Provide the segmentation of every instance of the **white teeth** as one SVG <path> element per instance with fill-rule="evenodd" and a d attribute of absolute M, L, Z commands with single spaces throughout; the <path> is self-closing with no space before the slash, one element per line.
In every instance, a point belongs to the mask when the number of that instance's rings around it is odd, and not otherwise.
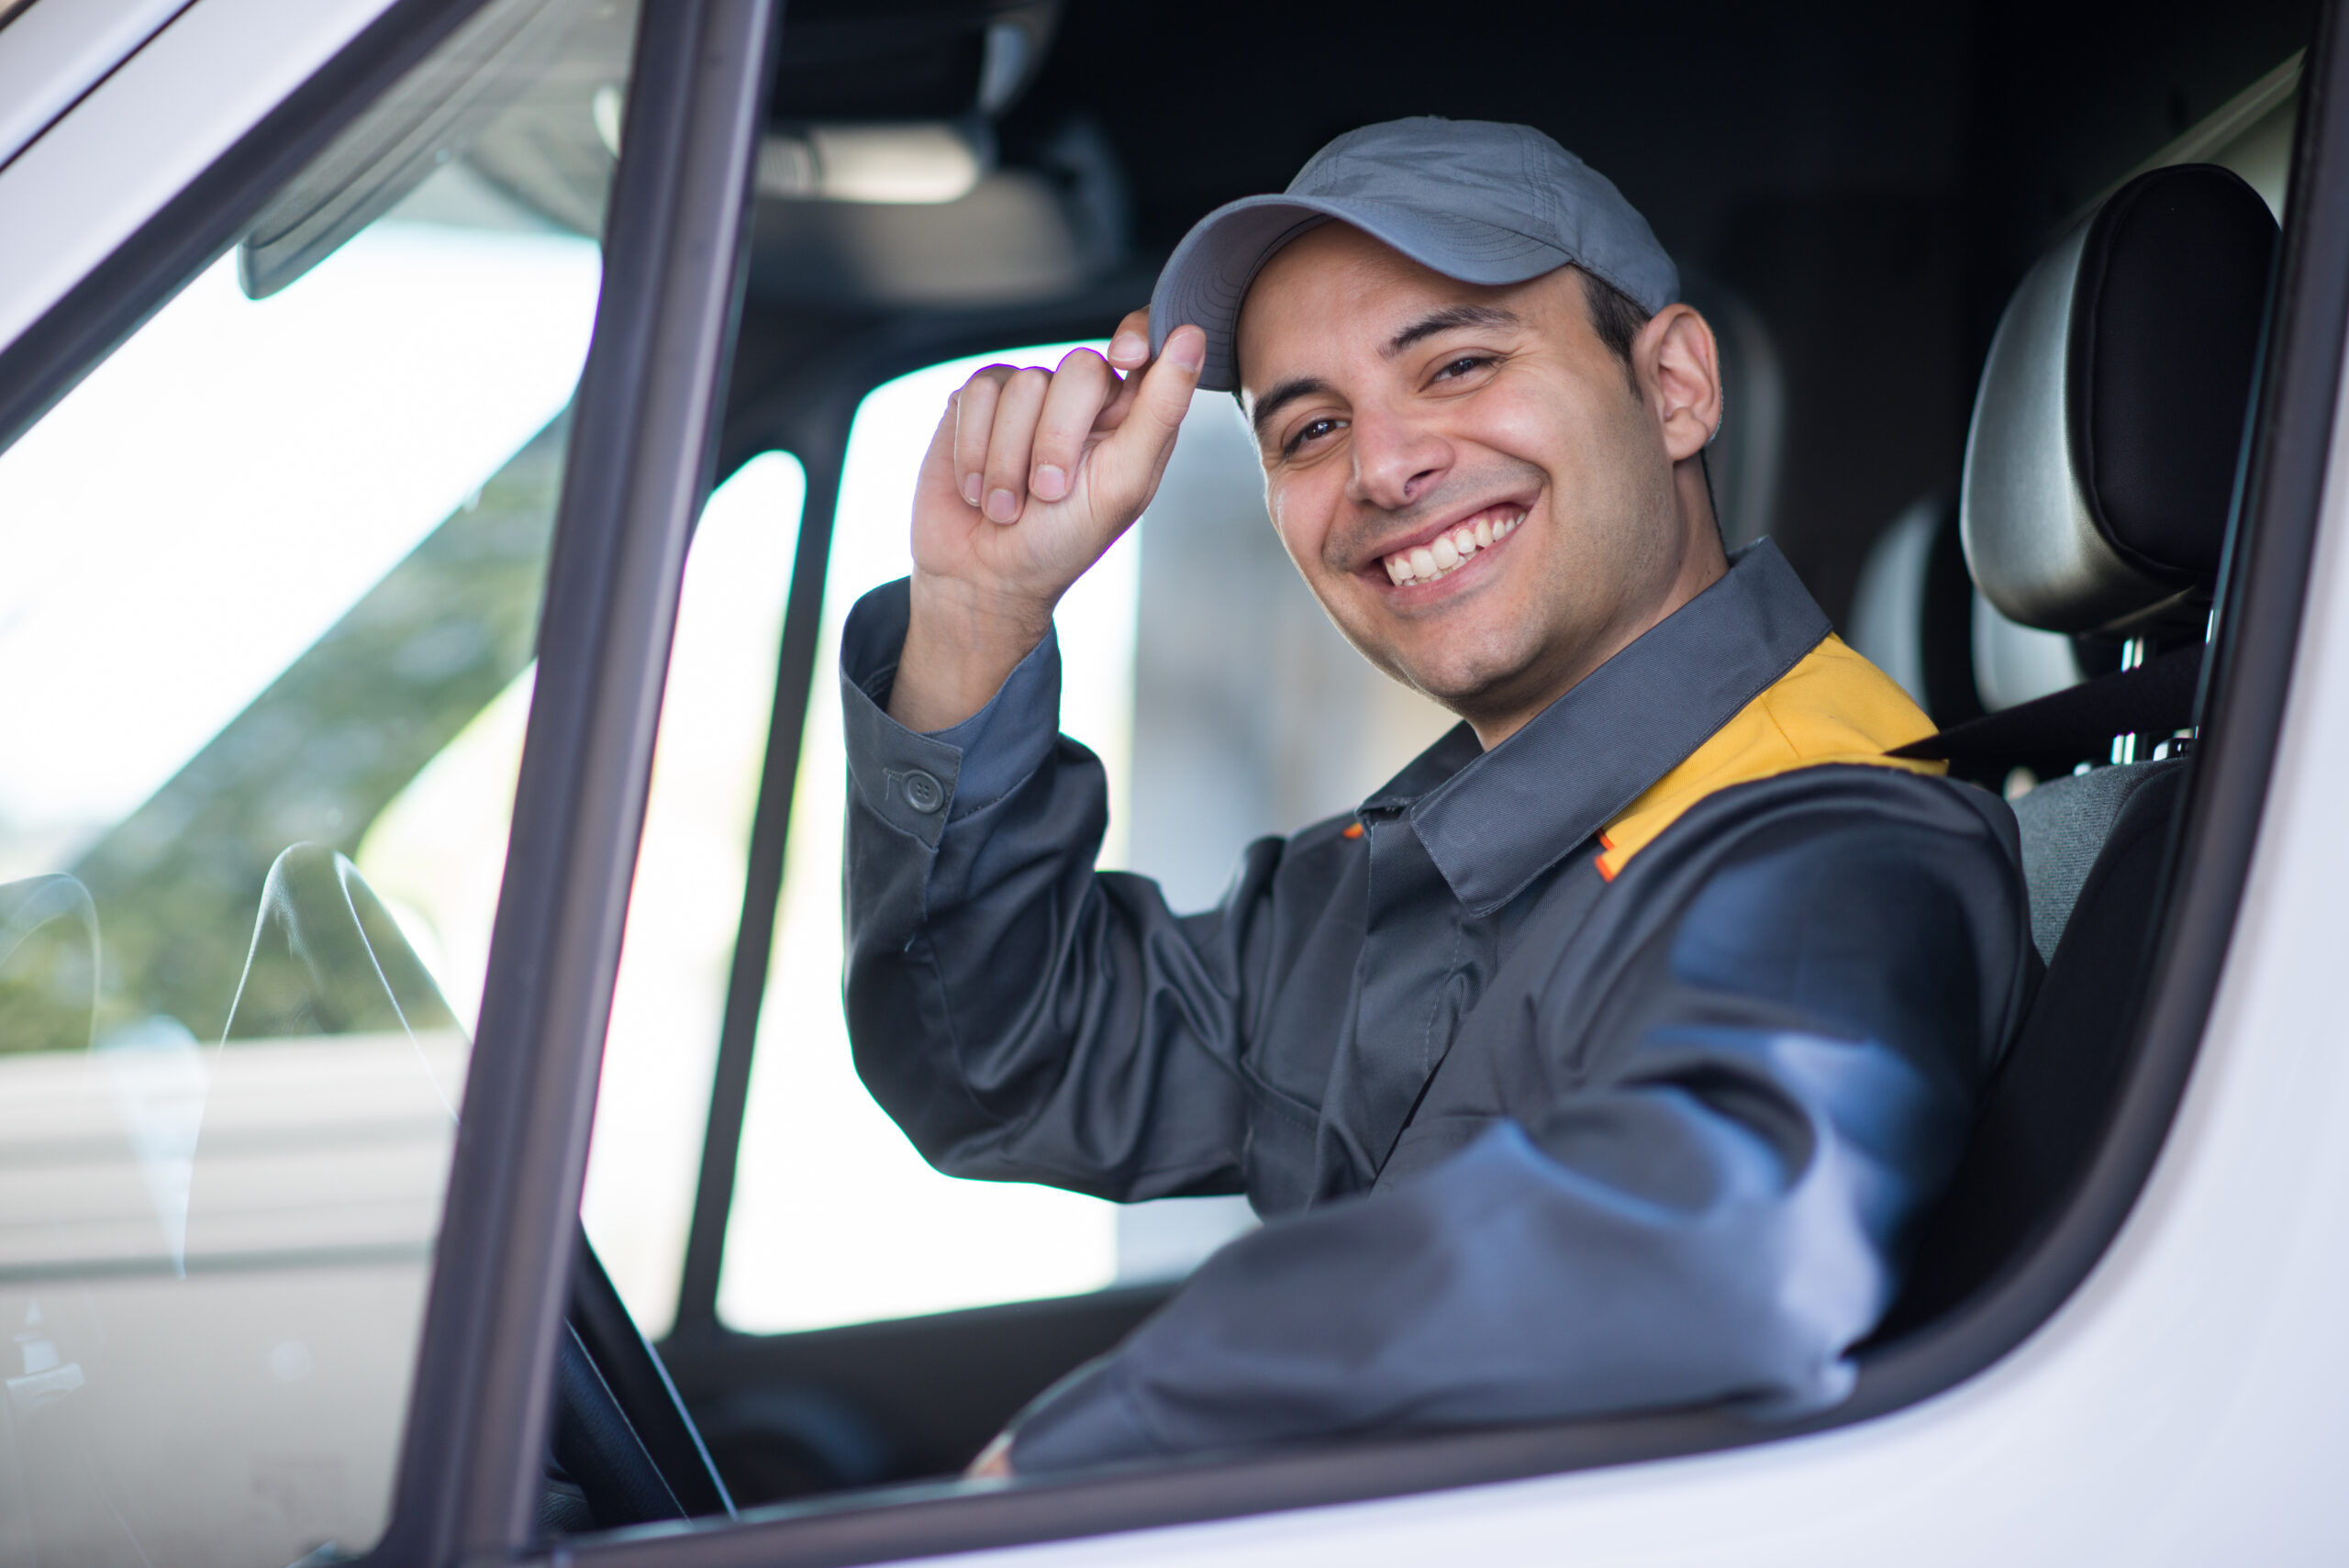
<path fill-rule="evenodd" d="M 1434 580 L 1457 569 L 1465 560 L 1514 532 L 1522 515 L 1497 520 L 1481 517 L 1472 525 L 1464 525 L 1425 545 L 1394 552 L 1384 560 L 1390 579 L 1398 586 Z"/>

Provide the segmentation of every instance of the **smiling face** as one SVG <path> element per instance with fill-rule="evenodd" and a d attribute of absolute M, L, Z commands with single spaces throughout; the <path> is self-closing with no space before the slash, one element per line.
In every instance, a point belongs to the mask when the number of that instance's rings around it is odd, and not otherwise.
<path fill-rule="evenodd" d="M 1693 312 L 1675 305 L 1649 322 L 1633 343 L 1631 373 L 1592 328 L 1580 275 L 1569 267 L 1518 285 L 1477 288 L 1437 274 L 1348 226 L 1330 222 L 1278 251 L 1252 285 L 1237 328 L 1238 365 L 1266 473 L 1269 512 L 1288 552 L 1337 626 L 1373 663 L 1464 717 L 1492 746 L 1725 570 L 1697 457 L 1720 414 L 1711 335 Z"/>

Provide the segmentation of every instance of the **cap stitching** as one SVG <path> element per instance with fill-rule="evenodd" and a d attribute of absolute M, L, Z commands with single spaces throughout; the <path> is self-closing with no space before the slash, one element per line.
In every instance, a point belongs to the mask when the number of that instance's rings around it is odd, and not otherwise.
<path fill-rule="evenodd" d="M 1564 226 L 1555 204 L 1556 192 L 1539 177 L 1534 157 L 1536 150 L 1531 137 L 1520 136 L 1520 144 L 1521 179 L 1534 194 L 1537 214 L 1541 222 L 1553 233 L 1562 232 Z"/>

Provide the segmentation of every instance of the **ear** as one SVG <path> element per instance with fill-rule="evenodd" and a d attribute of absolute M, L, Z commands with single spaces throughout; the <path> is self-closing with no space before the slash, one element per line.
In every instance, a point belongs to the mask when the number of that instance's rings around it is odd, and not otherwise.
<path fill-rule="evenodd" d="M 1657 417 L 1668 456 L 1675 463 L 1693 458 L 1703 450 L 1719 426 L 1723 412 L 1717 343 L 1702 317 L 1686 304 L 1672 304 L 1646 323 L 1632 346 L 1640 383 Z"/>

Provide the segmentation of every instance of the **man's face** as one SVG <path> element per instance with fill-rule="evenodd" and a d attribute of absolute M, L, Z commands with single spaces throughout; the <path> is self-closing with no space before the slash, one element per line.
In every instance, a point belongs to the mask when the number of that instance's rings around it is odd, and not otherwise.
<path fill-rule="evenodd" d="M 1239 366 L 1267 479 L 1268 509 L 1287 550 L 1339 628 L 1375 664 L 1478 724 L 1531 715 L 1655 621 L 1686 565 L 1685 530 L 1675 507 L 1674 464 L 1657 416 L 1591 325 L 1579 275 L 1566 268 L 1521 284 L 1491 289 L 1461 284 L 1422 267 L 1348 226 L 1330 222 L 1281 250 L 1253 283 L 1238 324 Z"/>

